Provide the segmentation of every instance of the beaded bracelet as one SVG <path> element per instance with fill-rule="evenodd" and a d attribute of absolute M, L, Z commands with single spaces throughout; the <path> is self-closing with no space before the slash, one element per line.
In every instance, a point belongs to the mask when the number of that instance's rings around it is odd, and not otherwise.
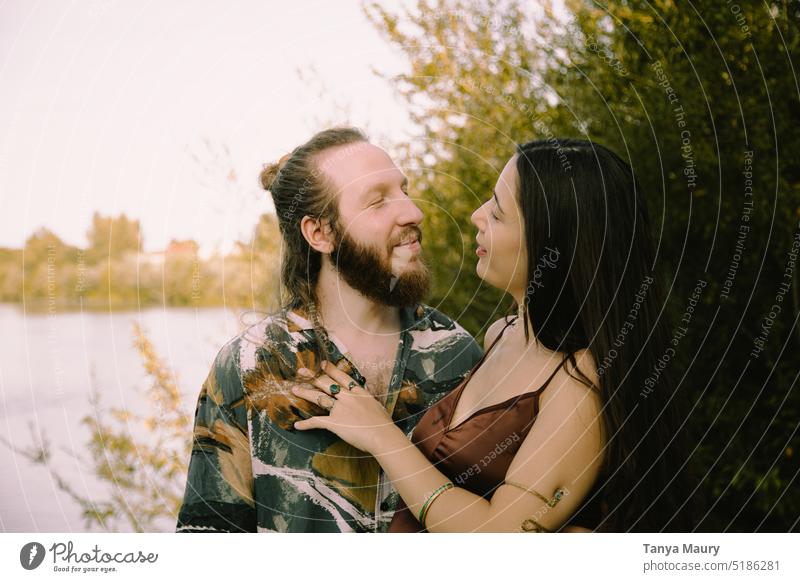
<path fill-rule="evenodd" d="M 420 510 L 419 515 L 419 521 L 425 528 L 425 522 L 429 509 L 436 498 L 449 489 L 455 488 L 452 482 L 448 482 L 435 490 L 428 498 Z"/>

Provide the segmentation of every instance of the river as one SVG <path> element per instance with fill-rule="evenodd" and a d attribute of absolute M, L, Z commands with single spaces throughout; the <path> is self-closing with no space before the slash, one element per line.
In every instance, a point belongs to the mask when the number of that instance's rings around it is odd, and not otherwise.
<path fill-rule="evenodd" d="M 0 304 L 0 428 L 0 436 L 17 447 L 28 448 L 33 442 L 29 425 L 36 431 L 44 429 L 54 451 L 52 463 L 57 470 L 82 496 L 94 499 L 102 498 L 105 486 L 71 456 L 72 451 L 85 457 L 90 432 L 80 421 L 91 410 L 89 400 L 93 383 L 101 391 L 103 407 L 121 406 L 135 412 L 145 412 L 143 396 L 149 383 L 138 353 L 133 344 L 133 323 L 138 322 L 144 329 L 159 355 L 177 375 L 185 414 L 192 416 L 200 387 L 219 348 L 243 327 L 242 319 L 251 323 L 260 316 L 244 316 L 226 308 L 156 308 L 133 311 L 92 312 L 24 313 L 19 306 Z M 46 467 L 34 464 L 0 442 L 0 532 L 86 532 L 79 505 L 57 487 Z M 168 532 L 174 524 L 164 523 L 158 529 Z"/>

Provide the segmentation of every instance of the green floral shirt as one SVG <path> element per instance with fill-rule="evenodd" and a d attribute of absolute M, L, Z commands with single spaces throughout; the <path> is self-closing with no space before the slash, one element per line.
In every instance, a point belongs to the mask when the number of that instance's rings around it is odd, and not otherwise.
<path fill-rule="evenodd" d="M 324 430 L 295 431 L 293 422 L 325 411 L 291 393 L 289 388 L 300 381 L 295 372 L 303 367 L 318 371 L 321 354 L 363 385 L 364 379 L 340 341 L 331 335 L 327 348 L 319 344 L 306 314 L 296 310 L 278 312 L 246 330 L 221 349 L 200 392 L 195 415 L 193 446 L 184 497 L 177 523 L 177 532 L 385 532 L 400 499 L 375 459 Z M 432 405 L 458 385 L 482 354 L 481 348 L 461 326 L 432 307 L 421 305 L 401 309 L 402 330 L 385 406 L 397 426 L 409 436 L 422 415 Z"/>

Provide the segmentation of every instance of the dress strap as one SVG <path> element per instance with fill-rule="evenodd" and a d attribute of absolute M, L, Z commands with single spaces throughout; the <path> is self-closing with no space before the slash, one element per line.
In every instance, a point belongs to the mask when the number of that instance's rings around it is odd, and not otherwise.
<path fill-rule="evenodd" d="M 540 408 L 540 396 L 548 386 L 557 373 L 563 366 L 565 362 L 570 358 L 568 356 L 563 359 L 547 379 L 537 390 L 533 392 L 534 396 L 534 401 L 533 420 L 538 416 Z"/>
<path fill-rule="evenodd" d="M 503 335 L 506 329 L 515 323 L 516 320 L 512 320 L 507 322 L 506 323 L 497 336 L 486 350 L 485 354 L 489 354 L 488 353 L 500 339 Z"/>
<path fill-rule="evenodd" d="M 541 394 L 548 386 L 557 373 L 569 359 L 569 355 L 566 355 L 559 364 L 541 386 L 535 391 L 537 394 Z"/>
<path fill-rule="evenodd" d="M 454 392 L 462 391 L 465 387 L 471 377 L 482 364 L 492 349 L 498 342 L 507 328 L 514 323 L 513 319 L 511 322 L 507 322 L 498 335 L 484 352 L 480 358 L 466 374 L 464 380 L 458 388 Z"/>

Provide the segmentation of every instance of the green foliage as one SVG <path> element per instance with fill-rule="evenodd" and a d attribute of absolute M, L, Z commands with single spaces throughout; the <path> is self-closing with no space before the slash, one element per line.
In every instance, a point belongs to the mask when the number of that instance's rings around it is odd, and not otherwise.
<path fill-rule="evenodd" d="M 227 305 L 269 312 L 279 307 L 280 256 L 281 238 L 276 215 L 269 213 L 261 216 L 256 226 L 252 237 L 248 244 L 238 243 L 234 252 L 224 259 L 221 264 L 225 285 L 218 293 Z"/>
<path fill-rule="evenodd" d="M 560 137 L 585 137 L 609 146 L 631 163 L 645 192 L 658 249 L 657 268 L 663 273 L 668 301 L 664 314 L 675 332 L 699 280 L 708 282 L 670 367 L 692 412 L 687 421 L 698 445 L 694 457 L 700 470 L 695 497 L 707 503 L 697 522 L 698 529 L 716 531 L 785 531 L 795 527 L 800 510 L 797 419 L 800 415 L 797 391 L 800 345 L 800 277 L 791 255 L 800 217 L 800 164 L 798 160 L 800 107 L 796 72 L 800 32 L 797 2 L 671 2 L 568 0 L 566 17 L 546 3 L 424 0 L 400 15 L 376 4 L 366 5 L 365 12 L 384 37 L 407 56 L 408 71 L 391 80 L 408 103 L 420 133 L 407 150 L 405 164 L 414 170 L 413 183 L 424 201 L 426 246 L 437 280 L 433 303 L 459 319 L 472 333 L 480 334 L 502 309 L 502 300 L 474 276 L 474 228 L 469 222 L 470 213 L 487 197 L 517 142 Z M 771 305 L 780 305 L 778 317 L 770 318 Z"/>
<path fill-rule="evenodd" d="M 127 309 L 160 304 L 174 306 L 221 306 L 267 310 L 277 305 L 280 235 L 275 216 L 267 213 L 261 216 L 249 244 L 238 242 L 233 253 L 201 258 L 194 240 L 172 240 L 163 253 L 146 253 L 141 250 L 142 238 L 138 221 L 128 219 L 124 214 L 117 217 L 105 217 L 95 212 L 88 234 L 89 245 L 85 248 L 77 248 L 66 244 L 48 229 L 41 229 L 28 238 L 23 249 L 0 249 L 0 301 L 22 303 L 30 310 L 77 309 Z"/>
<path fill-rule="evenodd" d="M 530 50 L 528 40 L 521 31 L 529 21 L 519 3 L 503 2 L 493 6 L 488 3 L 440 1 L 431 6 L 423 2 L 400 18 L 377 4 L 367 6 L 367 15 L 391 42 L 407 54 L 410 70 L 393 80 L 399 92 L 407 101 L 420 134 L 408 150 L 405 165 L 412 174 L 412 187 L 419 192 L 426 217 L 423 226 L 427 256 L 433 257 L 434 286 L 432 304 L 455 317 L 471 332 L 480 336 L 490 323 L 506 312 L 510 304 L 500 293 L 482 283 L 475 275 L 475 230 L 469 219 L 472 212 L 490 196 L 502 167 L 514 152 L 515 143 L 530 134 L 530 121 L 548 115 L 548 109 L 536 97 L 538 84 L 530 75 L 531 68 L 543 68 L 545 55 Z"/>
<path fill-rule="evenodd" d="M 105 217 L 95 212 L 92 219 L 92 224 L 87 234 L 89 245 L 86 251 L 89 262 L 95 264 L 100 262 L 104 259 L 119 259 L 127 254 L 140 252 L 142 237 L 139 221 L 130 219 L 124 214 L 116 218 Z"/>
<path fill-rule="evenodd" d="M 789 530 L 800 510 L 797 486 L 791 487 L 799 469 L 793 454 L 797 441 L 798 400 L 796 393 L 800 331 L 796 324 L 800 309 L 798 268 L 787 270 L 800 216 L 800 164 L 792 154 L 800 144 L 795 125 L 800 116 L 800 98 L 790 58 L 796 60 L 800 31 L 788 3 L 739 2 L 740 12 L 710 1 L 683 5 L 665 1 L 654 7 L 645 2 L 610 3 L 600 10 L 589 3 L 572 2 L 581 33 L 562 36 L 563 48 L 576 65 L 549 79 L 563 99 L 559 112 L 586 120 L 591 137 L 627 153 L 648 196 L 660 247 L 659 262 L 671 286 L 671 313 L 682 314 L 699 278 L 709 282 L 700 307 L 693 315 L 689 340 L 682 343 L 673 373 L 685 374 L 681 395 L 696 405 L 690 418 L 698 444 L 697 455 L 702 481 L 698 484 L 707 501 L 707 512 L 698 519 L 699 528 L 715 530 Z M 781 313 L 772 324 L 762 353 L 753 348 L 772 305 L 782 303 Z M 622 77 L 609 66 L 608 53 L 616 56 L 630 75 Z M 590 50 L 584 39 L 594 36 L 606 50 Z M 783 281 L 793 287 L 788 294 L 780 294 Z M 655 63 L 660 63 L 664 76 L 657 75 Z M 752 196 L 747 195 L 748 180 L 752 180 Z M 604 21 L 615 23 L 608 33 Z M 746 151 L 754 152 L 748 163 Z"/>

